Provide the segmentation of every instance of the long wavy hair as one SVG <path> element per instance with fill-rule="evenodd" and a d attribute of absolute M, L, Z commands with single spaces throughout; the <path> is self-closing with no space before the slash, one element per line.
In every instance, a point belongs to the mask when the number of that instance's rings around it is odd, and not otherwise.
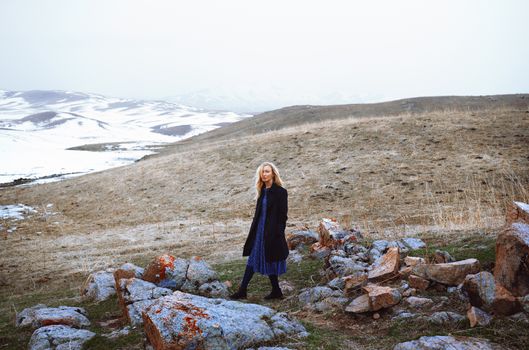
<path fill-rule="evenodd" d="M 283 183 L 283 182 L 280 176 L 278 168 L 272 163 L 270 162 L 262 162 L 258 167 L 255 174 L 255 186 L 256 194 L 254 199 L 258 199 L 261 193 L 262 188 L 265 186 L 264 183 L 261 178 L 261 173 L 263 169 L 267 165 L 271 167 L 273 175 L 273 182 L 278 185 L 284 188 Z"/>

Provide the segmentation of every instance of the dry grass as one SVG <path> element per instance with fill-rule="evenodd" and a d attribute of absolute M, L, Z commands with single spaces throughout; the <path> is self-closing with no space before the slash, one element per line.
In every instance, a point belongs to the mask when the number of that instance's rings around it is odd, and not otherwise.
<path fill-rule="evenodd" d="M 529 143 L 529 114 L 515 109 L 500 108 L 488 111 L 465 111 L 449 110 L 420 114 L 405 114 L 373 118 L 352 118 L 295 126 L 233 140 L 207 141 L 185 145 L 176 152 L 152 158 L 127 166 L 54 183 L 0 190 L 0 204 L 23 203 L 38 208 L 38 213 L 16 224 L 17 232 L 4 235 L 1 245 L 0 294 L 1 298 L 65 288 L 77 288 L 89 272 L 128 261 L 145 261 L 157 253 L 166 252 L 183 256 L 202 255 L 214 263 L 239 257 L 254 209 L 252 178 L 259 163 L 269 159 L 279 166 L 289 194 L 288 230 L 305 225 L 314 228 L 322 217 L 335 217 L 347 226 L 353 225 L 374 236 L 416 234 L 420 232 L 445 232 L 457 229 L 492 231 L 502 225 L 506 204 L 512 200 L 529 201 L 529 158 L 527 154 Z M 45 206 L 53 202 L 53 216 Z"/>

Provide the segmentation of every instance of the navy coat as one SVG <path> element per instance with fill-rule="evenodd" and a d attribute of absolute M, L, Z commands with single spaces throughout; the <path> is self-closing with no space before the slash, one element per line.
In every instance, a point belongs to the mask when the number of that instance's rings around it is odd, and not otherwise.
<path fill-rule="evenodd" d="M 264 231 L 264 236 L 265 258 L 267 262 L 271 262 L 283 260 L 287 258 L 289 251 L 285 236 L 285 231 L 288 207 L 288 194 L 286 189 L 272 182 L 272 186 L 268 189 L 267 202 L 267 207 Z M 264 189 L 262 189 L 260 196 L 257 201 L 254 215 L 248 236 L 245 243 L 243 251 L 243 256 L 249 256 L 252 250 L 256 235 Z"/>

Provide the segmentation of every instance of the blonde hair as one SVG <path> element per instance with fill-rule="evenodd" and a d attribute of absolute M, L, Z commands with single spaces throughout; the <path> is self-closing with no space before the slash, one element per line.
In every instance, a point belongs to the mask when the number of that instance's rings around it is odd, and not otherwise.
<path fill-rule="evenodd" d="M 273 163 L 269 162 L 262 162 L 258 167 L 255 174 L 255 186 L 256 194 L 255 199 L 258 199 L 261 193 L 261 190 L 264 185 L 264 183 L 261 178 L 261 175 L 260 177 L 262 171 L 265 166 L 270 166 L 272 170 L 273 176 L 273 182 L 278 185 L 282 187 L 283 187 L 283 182 L 280 176 L 279 171 L 275 165 Z"/>

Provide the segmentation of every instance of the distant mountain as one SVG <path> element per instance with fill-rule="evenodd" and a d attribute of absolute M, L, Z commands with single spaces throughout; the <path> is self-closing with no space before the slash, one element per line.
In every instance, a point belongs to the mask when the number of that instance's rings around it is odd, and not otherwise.
<path fill-rule="evenodd" d="M 251 116 L 222 111 L 213 111 L 162 101 L 152 101 L 115 98 L 94 94 L 65 91 L 34 91 L 0 91 L 0 155 L 3 163 L 0 172 L 0 183 L 14 180 L 20 177 L 39 177 L 56 174 L 93 171 L 127 163 L 152 152 L 152 144 L 173 142 L 224 126 Z M 76 155 L 73 163 L 70 159 L 75 151 L 66 151 L 70 148 L 103 151 L 107 154 L 89 155 L 85 152 Z M 109 143 L 126 143 L 126 146 L 98 147 L 79 147 L 88 144 L 106 144 Z M 87 156 L 95 159 L 93 163 L 87 160 Z M 119 152 L 119 161 L 115 162 Z"/>

